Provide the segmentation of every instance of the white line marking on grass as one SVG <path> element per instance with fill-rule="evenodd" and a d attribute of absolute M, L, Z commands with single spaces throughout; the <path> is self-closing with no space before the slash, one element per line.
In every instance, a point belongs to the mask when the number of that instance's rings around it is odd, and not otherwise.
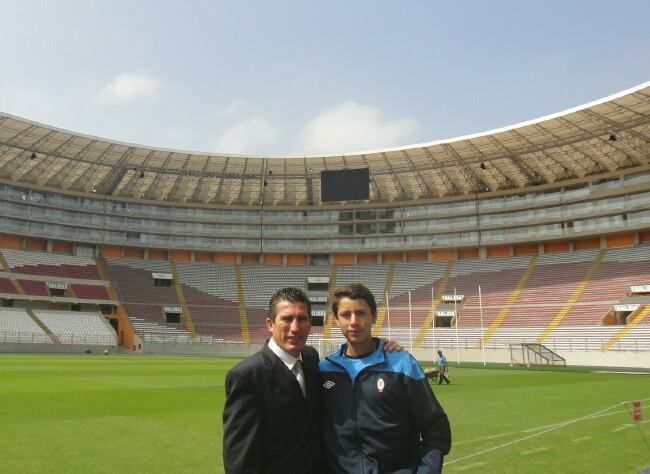
<path fill-rule="evenodd" d="M 511 432 L 506 432 L 488 436 L 472 439 L 456 442 L 454 442 L 454 446 L 465 445 L 463 444 L 481 443 L 492 440 L 517 434 L 520 432 L 518 431 Z"/>
<path fill-rule="evenodd" d="M 536 437 L 557 429 L 563 428 L 572 424 L 599 416 L 620 406 L 622 404 L 617 404 L 610 407 L 603 409 L 591 414 L 586 415 L 582 417 L 567 421 L 563 423 L 523 437 L 518 439 L 507 442 L 498 446 L 495 446 L 448 462 L 444 463 L 445 466 L 458 462 L 499 449 Z"/>
<path fill-rule="evenodd" d="M 577 443 L 578 442 L 586 441 L 591 439 L 590 435 L 585 437 L 583 437 L 572 440 Z"/>
<path fill-rule="evenodd" d="M 546 425 L 528 429 L 506 432 L 496 434 L 473 439 L 470 439 L 462 441 L 454 442 L 454 446 L 465 445 L 475 443 L 480 443 L 505 437 L 526 433 L 536 433 L 545 430 L 550 430 L 561 427 L 567 423 L 563 422 Z M 602 417 L 606 417 L 614 415 L 627 413 L 627 410 L 615 410 L 608 413 L 603 413 L 589 417 L 588 418 L 594 419 Z M 649 418 L 639 423 L 646 423 L 650 422 L 650 418 Z"/>
<path fill-rule="evenodd" d="M 635 372 L 629 371 L 631 372 L 621 371 L 614 371 L 599 370 L 595 371 L 592 371 L 592 373 L 616 374 L 637 375 L 650 375 L 650 372 Z"/>
<path fill-rule="evenodd" d="M 534 449 L 525 451 L 521 451 L 521 454 L 527 455 L 536 453 L 546 451 L 550 448 L 546 447 L 539 447 Z"/>
<path fill-rule="evenodd" d="M 544 425 L 546 426 L 537 427 L 525 430 L 522 430 L 519 432 L 524 433 L 531 433 L 536 432 L 542 430 L 551 429 L 562 425 L 564 423 L 553 423 L 555 424 Z"/>
<path fill-rule="evenodd" d="M 622 431 L 628 428 L 636 426 L 633 424 L 625 424 L 617 428 L 612 429 L 611 432 L 617 432 Z"/>
<path fill-rule="evenodd" d="M 480 463 L 475 463 L 460 467 L 460 466 L 455 468 L 455 470 L 460 471 L 468 470 L 478 468 L 487 465 L 487 463 L 485 462 L 478 462 Z"/>

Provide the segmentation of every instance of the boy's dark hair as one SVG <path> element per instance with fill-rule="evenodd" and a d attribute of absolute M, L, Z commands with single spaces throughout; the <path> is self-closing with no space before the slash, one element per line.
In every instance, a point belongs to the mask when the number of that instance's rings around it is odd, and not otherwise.
<path fill-rule="evenodd" d="M 348 298 L 354 300 L 362 299 L 367 303 L 370 308 L 373 315 L 377 313 L 377 305 L 373 293 L 363 285 L 359 283 L 354 283 L 343 286 L 335 291 L 332 303 L 332 309 L 335 317 L 337 314 L 340 301 L 344 298 Z"/>
<path fill-rule="evenodd" d="M 301 303 L 306 304 L 310 323 L 311 321 L 311 305 L 308 297 L 305 292 L 301 289 L 293 287 L 286 287 L 277 290 L 272 296 L 269 305 L 269 318 L 274 321 L 277 314 L 277 306 L 280 302 Z"/>

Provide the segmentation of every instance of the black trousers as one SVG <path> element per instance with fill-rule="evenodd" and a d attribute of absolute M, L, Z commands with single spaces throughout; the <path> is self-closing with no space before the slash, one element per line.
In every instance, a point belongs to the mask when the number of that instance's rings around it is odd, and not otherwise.
<path fill-rule="evenodd" d="M 445 372 L 441 370 L 439 373 L 439 379 L 438 384 L 442 384 L 443 380 L 448 384 L 450 383 L 449 379 L 445 376 Z"/>

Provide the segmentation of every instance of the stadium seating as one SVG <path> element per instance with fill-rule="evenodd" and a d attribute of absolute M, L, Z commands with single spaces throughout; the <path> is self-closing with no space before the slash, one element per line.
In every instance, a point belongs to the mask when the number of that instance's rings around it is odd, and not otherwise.
<path fill-rule="evenodd" d="M 5 343 L 52 343 L 46 332 L 31 318 L 25 309 L 20 309 L 0 308 L 0 342 Z"/>
<path fill-rule="evenodd" d="M 26 295 L 38 296 L 49 297 L 50 295 L 45 283 L 46 282 L 36 280 L 18 279 L 18 281 L 23 290 Z"/>
<path fill-rule="evenodd" d="M 97 285 L 83 284 L 73 283 L 70 285 L 75 296 L 79 299 L 104 300 L 109 300 L 110 298 L 107 290 L 105 286 Z"/>
<path fill-rule="evenodd" d="M 3 256 L 12 272 L 30 275 L 39 275 L 61 277 L 67 277 L 73 279 L 83 279 L 100 280 L 101 277 L 93 259 L 88 257 L 81 257 L 40 252 L 30 252 L 7 249 L 0 249 Z"/>
<path fill-rule="evenodd" d="M 616 304 L 630 300 L 630 286 L 650 284 L 650 244 L 632 247 L 588 250 L 540 255 L 445 261 L 325 266 L 294 265 L 280 266 L 222 264 L 202 262 L 175 262 L 123 258 L 106 260 L 111 282 L 137 333 L 151 341 L 259 343 L 270 336 L 265 321 L 268 314 L 268 301 L 273 291 L 284 286 L 295 286 L 306 289 L 308 277 L 335 278 L 336 287 L 353 282 L 363 282 L 375 295 L 382 311 L 381 334 L 407 342 L 421 332 L 423 347 L 478 347 L 487 330 L 486 347 L 507 347 L 511 343 L 531 342 L 541 337 L 552 348 L 578 350 L 598 350 L 610 340 L 608 350 L 636 350 L 650 344 L 650 318 L 645 317 L 623 334 L 620 326 L 603 326 L 603 319 Z M 3 255 L 20 288 L 28 295 L 45 298 L 49 295 L 44 276 L 63 266 L 93 268 L 88 274 L 99 280 L 99 270 L 93 260 L 3 249 Z M 107 285 L 78 278 L 69 284 L 71 292 L 79 299 L 108 300 Z M 451 327 L 430 327 L 433 309 L 458 311 Z M 181 307 L 188 321 L 167 324 L 163 306 Z M 155 286 L 152 273 L 173 274 L 174 282 L 168 287 Z M 4 275 L 0 280 L 0 293 L 16 294 L 16 285 Z M 441 295 L 463 295 L 464 300 L 456 305 L 437 301 Z M 317 341 L 325 335 L 324 328 L 314 327 L 309 341 Z M 52 332 L 72 332 L 46 317 Z M 309 291 L 310 296 L 329 297 L 329 290 Z"/>
<path fill-rule="evenodd" d="M 12 282 L 9 278 L 2 277 L 1 279 L 0 277 L 0 293 L 17 294 L 17 290 Z"/>
<path fill-rule="evenodd" d="M 114 333 L 108 329 L 103 316 L 99 313 L 63 312 L 34 310 L 35 315 L 56 337 L 61 344 L 82 344 L 105 345 L 114 345 L 116 341 Z"/>

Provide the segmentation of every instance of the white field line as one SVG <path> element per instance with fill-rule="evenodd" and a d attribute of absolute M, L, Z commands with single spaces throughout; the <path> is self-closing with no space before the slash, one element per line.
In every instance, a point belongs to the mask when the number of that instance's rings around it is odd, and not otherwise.
<path fill-rule="evenodd" d="M 623 431 L 631 427 L 633 427 L 636 425 L 632 424 L 622 424 L 624 425 L 620 426 L 617 428 L 612 429 L 611 432 L 616 432 Z"/>
<path fill-rule="evenodd" d="M 463 466 L 459 466 L 455 468 L 456 471 L 473 470 L 487 465 L 487 463 L 485 462 L 477 462 L 479 463 L 474 463 Z"/>
<path fill-rule="evenodd" d="M 454 446 L 483 442 L 494 439 L 501 438 L 518 434 L 523 433 L 535 433 L 539 431 L 562 426 L 566 423 L 564 422 L 555 423 L 528 429 L 501 433 L 479 438 L 458 442 L 454 442 Z M 608 416 L 616 414 L 626 413 L 626 410 L 620 410 L 607 414 L 603 414 L 592 417 L 594 418 Z"/>
<path fill-rule="evenodd" d="M 572 424 L 595 417 L 620 406 L 626 402 L 623 402 L 594 413 L 575 419 L 553 425 L 536 433 L 516 439 L 506 443 L 483 450 L 473 454 L 444 463 L 445 466 L 469 459 L 474 457 L 524 441 Z M 624 410 L 620 411 L 624 413 Z"/>
<path fill-rule="evenodd" d="M 528 454 L 532 454 L 540 452 L 546 451 L 551 448 L 547 447 L 539 447 L 534 449 L 525 451 L 521 451 L 521 454 L 527 455 Z"/>

